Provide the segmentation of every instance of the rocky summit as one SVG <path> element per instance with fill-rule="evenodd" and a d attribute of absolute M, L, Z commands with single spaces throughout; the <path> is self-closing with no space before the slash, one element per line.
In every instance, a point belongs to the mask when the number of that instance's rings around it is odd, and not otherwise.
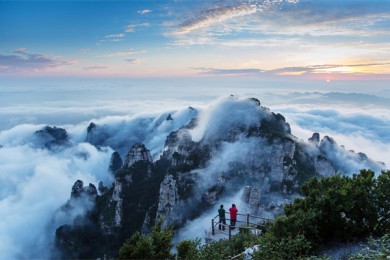
<path fill-rule="evenodd" d="M 82 181 L 76 181 L 71 192 L 72 196 L 67 206 L 58 210 L 62 212 L 71 211 L 72 201 L 84 199 L 92 203 L 71 222 L 58 227 L 56 234 L 56 245 L 64 258 L 97 258 L 106 255 L 117 257 L 119 246 L 137 230 L 147 234 L 157 219 L 162 218 L 165 224 L 173 224 L 176 229 L 180 229 L 190 220 L 202 217 L 202 213 L 219 205 L 219 201 L 229 198 L 238 198 L 241 212 L 246 212 L 267 218 L 274 218 L 283 212 L 283 205 L 300 196 L 300 185 L 313 176 L 322 177 L 337 174 L 354 174 L 361 168 L 368 168 L 378 171 L 385 168 L 384 164 L 373 161 L 363 154 L 347 150 L 329 136 L 321 138 L 319 133 L 315 133 L 306 141 L 300 140 L 293 135 L 289 124 L 281 114 L 272 112 L 269 108 L 263 107 L 257 98 L 241 99 L 231 96 L 202 111 L 192 112 L 185 122 L 179 127 L 173 127 L 179 116 L 173 113 L 163 115 L 157 126 L 171 127 L 172 131 L 163 137 L 165 141 L 157 154 L 152 155 L 146 143 L 156 144 L 147 139 L 144 143 L 134 141 L 129 147 L 122 161 L 121 153 L 113 152 L 107 173 L 113 175 L 114 181 L 108 188 L 99 183 L 99 195 L 93 186 L 83 187 Z M 107 140 L 114 140 L 114 132 L 100 130 L 109 127 L 92 124 L 88 126 L 86 141 L 98 145 L 111 146 Z M 144 131 L 158 135 L 158 131 L 149 128 Z"/>

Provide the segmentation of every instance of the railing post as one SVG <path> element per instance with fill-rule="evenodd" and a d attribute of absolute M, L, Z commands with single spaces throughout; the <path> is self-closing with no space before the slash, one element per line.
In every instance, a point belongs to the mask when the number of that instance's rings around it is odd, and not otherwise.
<path fill-rule="evenodd" d="M 229 240 L 231 240 L 231 229 L 232 231 L 231 225 L 229 225 Z"/>
<path fill-rule="evenodd" d="M 214 219 L 212 219 L 212 233 L 213 237 L 215 234 L 214 223 Z"/>
<path fill-rule="evenodd" d="M 249 213 L 247 213 L 247 226 L 249 226 Z"/>

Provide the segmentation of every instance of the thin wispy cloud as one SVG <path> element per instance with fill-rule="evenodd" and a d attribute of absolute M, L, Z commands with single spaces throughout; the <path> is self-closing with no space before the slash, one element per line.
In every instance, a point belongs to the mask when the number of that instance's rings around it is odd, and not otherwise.
<path fill-rule="evenodd" d="M 257 1 L 255 2 L 249 1 L 246 3 L 236 3 L 228 5 L 222 6 L 213 6 L 208 9 L 195 14 L 192 18 L 185 21 L 179 25 L 177 29 L 172 32 L 173 35 L 180 35 L 189 33 L 203 28 L 207 28 L 217 24 L 222 24 L 235 18 L 261 13 L 275 6 L 282 6 L 286 4 L 296 4 L 300 0 L 266 0 L 262 1 Z"/>
<path fill-rule="evenodd" d="M 69 59 L 65 59 L 62 57 L 57 57 L 40 54 L 33 53 L 29 52 L 26 48 L 19 48 L 12 53 L 14 54 L 0 54 L 0 72 L 29 72 L 42 71 L 46 70 L 59 68 L 65 66 L 74 65 L 78 61 Z"/>
<path fill-rule="evenodd" d="M 96 70 L 100 70 L 107 69 L 107 66 L 103 66 L 97 65 L 95 66 L 85 67 L 84 70 L 91 71 Z"/>
<path fill-rule="evenodd" d="M 139 64 L 140 63 L 140 59 L 135 59 L 137 58 L 133 59 L 128 59 L 124 60 L 131 64 Z"/>
<path fill-rule="evenodd" d="M 120 34 L 116 34 L 106 35 L 105 38 L 122 38 L 126 35 L 122 33 L 118 33 Z"/>
<path fill-rule="evenodd" d="M 250 5 L 244 4 L 243 5 L 220 7 L 213 8 L 205 11 L 201 14 L 191 20 L 185 22 L 179 26 L 178 30 L 173 32 L 173 34 L 186 34 L 195 30 L 207 27 L 236 17 L 243 16 L 256 13 L 258 8 L 254 5 Z"/>
<path fill-rule="evenodd" d="M 145 10 L 141 10 L 137 11 L 137 13 L 142 15 L 145 14 L 150 13 L 153 11 L 149 9 L 143 9 Z"/>
<path fill-rule="evenodd" d="M 132 55 L 136 54 L 145 53 L 145 50 L 129 50 L 127 51 L 123 51 L 111 53 L 98 56 L 96 57 L 107 57 L 124 56 Z"/>
<path fill-rule="evenodd" d="M 195 68 L 193 69 L 201 71 L 200 73 L 204 74 L 223 75 L 257 75 L 265 72 L 264 70 L 258 69 L 222 69 L 204 68 Z"/>
<path fill-rule="evenodd" d="M 201 72 L 201 74 L 224 75 L 239 75 L 243 74 L 258 75 L 296 75 L 309 74 L 332 73 L 339 73 L 343 74 L 354 73 L 359 73 L 354 71 L 355 68 L 361 68 L 386 66 L 390 65 L 390 61 L 383 61 L 381 62 L 372 63 L 352 64 L 329 64 L 306 66 L 301 66 L 289 67 L 277 68 L 269 70 L 264 70 L 256 68 L 237 69 L 207 68 L 192 68 Z"/>
<path fill-rule="evenodd" d="M 144 22 L 146 23 L 135 24 L 131 24 L 125 27 L 125 32 L 129 33 L 134 32 L 139 28 L 145 27 L 149 27 L 150 25 L 150 23 Z"/>

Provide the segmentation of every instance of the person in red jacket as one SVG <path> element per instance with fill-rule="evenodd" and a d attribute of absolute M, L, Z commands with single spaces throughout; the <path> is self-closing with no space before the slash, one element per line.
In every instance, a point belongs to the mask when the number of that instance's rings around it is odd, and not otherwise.
<path fill-rule="evenodd" d="M 235 204 L 234 205 L 233 203 L 231 208 L 229 208 L 230 216 L 230 223 L 233 230 L 235 225 L 236 224 L 237 218 L 237 213 L 238 211 Z"/>

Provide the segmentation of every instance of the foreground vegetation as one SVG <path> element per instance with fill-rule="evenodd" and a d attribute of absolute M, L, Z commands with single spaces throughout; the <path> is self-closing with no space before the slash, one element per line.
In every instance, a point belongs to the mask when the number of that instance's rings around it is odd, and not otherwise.
<path fill-rule="evenodd" d="M 184 240 L 176 245 L 177 255 L 171 254 L 173 232 L 171 227 L 162 230 L 162 221 L 157 222 L 150 235 L 144 236 L 137 232 L 123 245 L 119 252 L 119 258 L 124 259 L 228 259 L 243 252 L 248 247 L 258 244 L 258 250 L 253 254 L 254 259 L 300 259 L 307 258 L 314 259 L 310 256 L 316 255 L 320 246 L 332 242 L 351 242 L 371 237 L 378 238 L 369 240 L 368 247 L 356 254 L 347 257 L 354 259 L 385 259 L 390 256 L 390 171 L 382 172 L 376 179 L 373 171 L 368 170 L 361 170 L 359 174 L 350 177 L 338 175 L 321 179 L 313 178 L 301 187 L 304 198 L 295 200 L 294 203 L 285 206 L 285 215 L 278 217 L 273 223 L 268 232 L 261 236 L 257 236 L 247 232 L 241 232 L 230 240 L 223 240 L 201 244 L 201 240 Z"/>

